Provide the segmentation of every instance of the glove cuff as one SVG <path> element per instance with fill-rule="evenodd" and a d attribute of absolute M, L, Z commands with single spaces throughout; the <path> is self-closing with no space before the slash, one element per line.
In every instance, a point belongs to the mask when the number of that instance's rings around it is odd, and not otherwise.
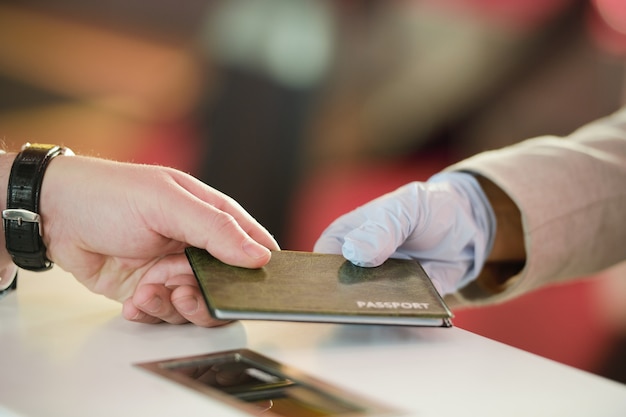
<path fill-rule="evenodd" d="M 480 273 L 493 247 L 497 226 L 496 216 L 490 202 L 475 176 L 469 172 L 444 172 L 436 174 L 429 179 L 427 183 L 434 183 L 445 182 L 453 186 L 467 200 L 476 231 L 471 250 L 472 250 L 473 264 L 469 266 L 464 276 L 457 284 L 457 289 L 460 289 L 476 278 Z"/>

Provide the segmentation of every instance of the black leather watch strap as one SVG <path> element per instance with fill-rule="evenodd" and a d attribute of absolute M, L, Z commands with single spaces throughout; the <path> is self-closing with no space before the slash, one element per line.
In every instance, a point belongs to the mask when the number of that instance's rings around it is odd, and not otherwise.
<path fill-rule="evenodd" d="M 38 144 L 26 144 L 16 158 L 12 166 L 8 184 L 6 209 L 2 213 L 4 224 L 6 247 L 16 265 L 24 269 L 39 271 L 50 269 L 54 264 L 46 257 L 46 248 L 42 239 L 43 233 L 40 214 L 40 197 L 44 174 L 51 160 L 58 155 L 72 154 L 71 150 L 56 145 Z"/>

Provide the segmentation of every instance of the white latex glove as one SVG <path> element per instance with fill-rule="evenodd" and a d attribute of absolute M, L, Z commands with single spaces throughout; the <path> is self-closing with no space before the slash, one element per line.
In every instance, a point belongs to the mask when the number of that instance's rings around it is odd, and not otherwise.
<path fill-rule="evenodd" d="M 322 253 L 342 253 L 346 259 L 359 266 L 371 267 L 380 266 L 388 257 L 419 260 L 441 295 L 455 292 L 477 277 L 492 247 L 496 227 L 495 216 L 488 200 L 476 179 L 470 174 L 458 172 L 436 174 L 426 182 L 412 182 L 378 198 L 336 219 L 322 234 L 315 245 L 314 251 Z"/>

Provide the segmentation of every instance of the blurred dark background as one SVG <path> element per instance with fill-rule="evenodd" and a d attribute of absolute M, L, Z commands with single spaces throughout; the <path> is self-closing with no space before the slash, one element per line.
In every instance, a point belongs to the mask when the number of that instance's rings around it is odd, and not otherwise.
<path fill-rule="evenodd" d="M 545 0 L 448 0 L 362 1 L 298 0 L 230 1 L 173 0 L 88 2 L 75 0 L 29 0 L 18 2 L 0 1 L 0 137 L 9 151 L 27 142 L 63 143 L 80 153 L 121 160 L 170 165 L 189 172 L 236 199 L 275 235 L 284 249 L 309 250 L 325 226 L 337 216 L 408 181 L 423 180 L 449 164 L 477 152 L 545 134 L 565 135 L 583 124 L 617 110 L 623 103 L 623 58 L 626 51 L 626 7 L 611 1 Z M 626 348 L 625 269 L 620 266 L 587 280 L 542 290 L 503 305 L 457 312 L 456 325 L 573 366 L 626 382 L 622 351 Z"/>

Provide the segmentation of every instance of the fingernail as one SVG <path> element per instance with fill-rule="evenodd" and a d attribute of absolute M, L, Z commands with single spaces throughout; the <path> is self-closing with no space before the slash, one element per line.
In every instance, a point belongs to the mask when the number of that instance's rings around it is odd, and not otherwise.
<path fill-rule="evenodd" d="M 342 246 L 342 253 L 345 258 L 352 261 L 355 256 L 356 250 L 355 252 L 354 244 L 353 242 L 349 240 L 345 240 Z"/>
<path fill-rule="evenodd" d="M 251 257 L 256 259 L 267 256 L 270 250 L 251 239 L 247 239 L 242 246 L 243 250 Z"/>
<path fill-rule="evenodd" d="M 172 300 L 175 307 L 179 312 L 189 315 L 195 314 L 198 311 L 199 305 L 197 298 L 190 296 L 187 296 Z"/>
<path fill-rule="evenodd" d="M 149 316 L 147 314 L 142 311 L 138 310 L 136 314 L 131 318 L 128 320 L 133 321 L 142 321 L 145 317 Z"/>
<path fill-rule="evenodd" d="M 141 309 L 150 313 L 154 313 L 158 312 L 162 304 L 162 301 L 160 297 L 153 297 L 146 302 L 140 305 Z"/>

